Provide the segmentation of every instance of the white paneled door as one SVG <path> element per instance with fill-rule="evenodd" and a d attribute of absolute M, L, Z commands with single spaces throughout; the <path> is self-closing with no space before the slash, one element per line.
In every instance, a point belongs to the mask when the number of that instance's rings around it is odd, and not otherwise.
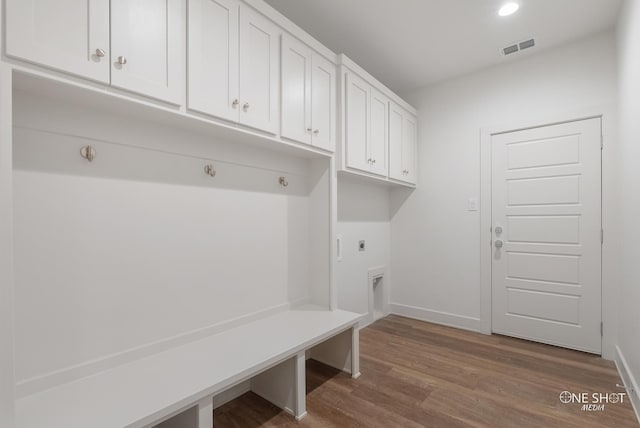
<path fill-rule="evenodd" d="M 601 119 L 596 118 L 494 135 L 491 140 L 492 148 L 492 327 L 494 332 L 594 353 L 601 353 Z"/>

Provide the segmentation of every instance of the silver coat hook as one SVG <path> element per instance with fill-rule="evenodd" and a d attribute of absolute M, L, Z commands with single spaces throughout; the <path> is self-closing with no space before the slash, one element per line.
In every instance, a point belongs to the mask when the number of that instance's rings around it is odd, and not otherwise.
<path fill-rule="evenodd" d="M 285 177 L 284 176 L 280 176 L 282 177 L 279 177 L 279 184 L 283 187 L 287 187 L 289 184 Z"/>
<path fill-rule="evenodd" d="M 81 156 L 90 162 L 92 162 L 94 159 L 96 155 L 96 151 L 95 150 L 91 145 L 87 145 L 87 146 L 82 147 L 80 151 Z"/>
<path fill-rule="evenodd" d="M 215 177 L 216 173 L 212 164 L 207 164 L 206 166 L 205 164 L 204 170 L 205 174 L 211 177 Z"/>

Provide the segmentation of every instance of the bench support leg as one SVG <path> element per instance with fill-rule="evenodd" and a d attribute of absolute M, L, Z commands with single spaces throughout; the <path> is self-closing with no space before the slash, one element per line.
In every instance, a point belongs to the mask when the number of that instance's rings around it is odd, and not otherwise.
<path fill-rule="evenodd" d="M 359 340 L 359 330 L 358 326 L 354 326 L 351 330 L 351 374 L 353 379 L 356 379 L 361 376 L 360 369 Z"/>
<path fill-rule="evenodd" d="M 295 370 L 295 418 L 299 421 L 307 415 L 306 408 L 306 353 L 302 351 L 296 355 Z"/>
<path fill-rule="evenodd" d="M 358 326 L 355 325 L 341 333 L 330 338 L 311 349 L 311 358 L 330 366 L 351 374 L 354 379 L 360 377 L 359 332 Z"/>
<path fill-rule="evenodd" d="M 214 411 L 213 402 L 213 397 L 208 397 L 198 402 L 197 406 L 198 416 L 198 428 L 213 428 L 213 409 Z"/>

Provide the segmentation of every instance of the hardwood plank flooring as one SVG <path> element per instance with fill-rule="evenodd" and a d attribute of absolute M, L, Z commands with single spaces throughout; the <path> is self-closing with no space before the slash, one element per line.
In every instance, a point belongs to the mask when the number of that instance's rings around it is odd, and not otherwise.
<path fill-rule="evenodd" d="M 589 354 L 497 335 L 488 336 L 395 316 L 389 316 L 360 331 L 362 377 L 356 380 L 343 373 L 312 360 L 307 361 L 307 417 L 298 423 L 289 415 L 253 393 L 248 393 L 214 411 L 215 428 L 238 427 L 440 427 L 448 428 L 465 427 L 517 428 L 540 427 L 613 427 L 618 428 L 639 426 L 627 397 L 624 403 L 606 404 L 603 411 L 591 412 L 581 410 L 581 404 L 561 404 L 559 394 L 563 391 L 597 393 L 623 392 L 615 386 L 621 382 L 613 363 Z"/>

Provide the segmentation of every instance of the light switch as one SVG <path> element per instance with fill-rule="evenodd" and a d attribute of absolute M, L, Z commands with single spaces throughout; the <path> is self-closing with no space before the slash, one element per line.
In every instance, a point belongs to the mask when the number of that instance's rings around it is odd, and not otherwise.
<path fill-rule="evenodd" d="M 468 211 L 478 211 L 478 199 L 476 198 L 469 198 L 468 201 Z"/>

